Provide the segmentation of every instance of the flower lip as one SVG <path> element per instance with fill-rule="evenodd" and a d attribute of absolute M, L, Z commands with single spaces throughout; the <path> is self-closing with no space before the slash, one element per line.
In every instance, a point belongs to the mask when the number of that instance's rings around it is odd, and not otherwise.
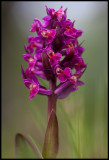
<path fill-rule="evenodd" d="M 60 82 L 64 82 L 70 77 L 71 73 L 71 69 L 67 67 L 63 70 L 60 70 L 56 73 L 58 73 L 58 78 Z"/>
<path fill-rule="evenodd" d="M 71 36 L 76 36 L 76 34 L 77 30 L 75 28 L 68 26 L 67 26 L 64 33 L 65 35 L 69 36 L 73 37 Z"/>
<path fill-rule="evenodd" d="M 38 93 L 39 89 L 39 83 L 36 77 L 32 76 L 32 79 L 24 79 L 24 83 L 27 88 L 30 89 L 30 99 L 31 101 L 33 97 Z"/>
<path fill-rule="evenodd" d="M 52 66 L 53 66 L 57 64 L 58 62 L 58 60 L 59 62 L 62 56 L 60 53 L 54 53 L 52 49 L 51 48 L 47 48 L 49 49 L 46 49 L 46 52 L 50 60 L 51 67 Z"/>
<path fill-rule="evenodd" d="M 52 42 L 54 39 L 56 34 L 56 30 L 54 29 L 48 30 L 46 29 L 42 29 L 40 32 L 41 36 L 46 39 L 46 40 L 48 44 L 52 43 Z"/>
<path fill-rule="evenodd" d="M 24 60 L 28 62 L 32 62 L 35 61 L 34 57 L 32 55 L 28 54 L 23 54 Z"/>

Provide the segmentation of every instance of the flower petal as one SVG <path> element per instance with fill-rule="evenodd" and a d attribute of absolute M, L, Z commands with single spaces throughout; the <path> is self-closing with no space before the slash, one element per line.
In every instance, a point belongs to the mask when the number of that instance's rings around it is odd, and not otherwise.
<path fill-rule="evenodd" d="M 63 90 L 58 94 L 57 93 L 57 98 L 60 99 L 66 98 L 70 93 L 75 91 L 79 88 L 75 88 L 74 85 L 71 85 L 69 86 Z"/>
<path fill-rule="evenodd" d="M 28 54 L 24 54 L 21 56 L 23 56 L 25 61 L 29 63 L 30 61 L 34 61 L 34 57 L 32 55 Z"/>
<path fill-rule="evenodd" d="M 39 85 L 35 85 L 37 86 L 32 88 L 34 89 L 30 90 L 30 99 L 31 101 L 33 97 L 38 93 L 39 89 Z"/>
<path fill-rule="evenodd" d="M 78 87 L 79 86 L 86 84 L 85 83 L 79 80 L 77 82 Z"/>
<path fill-rule="evenodd" d="M 34 82 L 30 79 L 24 79 L 24 83 L 26 87 L 30 89 L 30 85 Z"/>
<path fill-rule="evenodd" d="M 58 78 L 60 82 L 64 82 L 68 79 L 67 78 L 62 72 L 58 77 Z"/>
<path fill-rule="evenodd" d="M 50 90 L 43 89 L 45 88 L 40 88 L 38 93 L 44 95 L 51 95 L 53 91 L 49 89 Z"/>
<path fill-rule="evenodd" d="M 27 77 L 24 70 L 22 64 L 21 67 L 21 77 L 24 79 L 28 78 Z"/>
<path fill-rule="evenodd" d="M 69 77 L 71 73 L 71 69 L 68 67 L 67 66 L 64 70 L 64 75 L 68 77 Z"/>

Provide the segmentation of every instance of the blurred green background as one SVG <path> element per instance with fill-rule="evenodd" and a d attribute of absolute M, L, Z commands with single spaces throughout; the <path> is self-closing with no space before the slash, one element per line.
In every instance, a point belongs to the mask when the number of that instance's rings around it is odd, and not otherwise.
<path fill-rule="evenodd" d="M 15 158 L 15 153 L 14 144 L 15 134 L 19 132 L 27 136 L 31 135 L 38 144 L 42 151 L 42 148 L 47 119 L 47 98 L 44 96 L 38 95 L 30 102 L 29 95 L 29 90 L 25 87 L 21 78 L 21 65 L 22 63 L 26 70 L 27 65 L 22 56 L 25 53 L 24 48 L 24 44 L 27 44 L 27 37 L 34 35 L 29 30 L 33 22 L 34 18 L 38 18 L 41 20 L 46 14 L 45 5 L 56 10 L 62 5 L 64 9 L 68 7 L 67 14 L 67 19 L 76 20 L 75 27 L 84 31 L 83 35 L 80 39 L 80 41 L 85 39 L 83 46 L 85 50 L 83 57 L 88 66 L 86 71 L 81 79 L 85 82 L 84 86 L 79 87 L 79 90 L 69 95 L 66 99 L 58 101 L 57 108 L 57 113 L 59 124 L 59 134 L 60 142 L 58 158 L 107 158 L 108 147 L 107 143 L 108 139 L 108 127 L 107 122 L 108 112 L 107 105 L 108 101 L 107 96 L 108 81 L 107 68 L 107 37 L 108 33 L 107 26 L 108 28 L 107 19 L 108 18 L 107 11 L 107 1 L 101 2 L 67 2 L 63 1 L 35 2 L 12 2 L 2 1 L 2 56 L 2 114 L 2 158 Z"/>

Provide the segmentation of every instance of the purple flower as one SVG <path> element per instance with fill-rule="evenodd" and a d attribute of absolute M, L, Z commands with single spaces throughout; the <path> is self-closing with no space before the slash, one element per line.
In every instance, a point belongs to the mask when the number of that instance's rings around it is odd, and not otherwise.
<path fill-rule="evenodd" d="M 66 36 L 73 37 L 77 38 L 82 35 L 83 31 L 82 30 L 78 30 L 72 27 L 68 26 L 67 26 L 64 33 Z"/>
<path fill-rule="evenodd" d="M 41 33 L 41 36 L 45 38 L 47 43 L 49 44 L 50 42 L 51 44 L 54 39 L 56 34 L 56 30 L 54 29 L 49 30 L 45 29 L 42 29 L 40 33 Z"/>
<path fill-rule="evenodd" d="M 74 68 L 77 70 L 83 70 L 81 69 L 86 68 L 86 63 L 85 65 L 84 61 L 82 57 L 78 57 L 73 61 L 72 59 L 72 63 L 71 61 L 72 65 L 74 65 Z"/>
<path fill-rule="evenodd" d="M 60 53 L 56 53 L 51 56 L 49 56 L 50 58 L 50 62 L 52 66 L 56 65 L 59 60 L 60 62 L 60 60 L 62 56 Z"/>
<path fill-rule="evenodd" d="M 87 67 L 85 63 L 84 62 L 83 58 L 79 56 L 73 56 L 73 58 L 69 61 L 64 63 L 64 66 L 67 67 L 75 68 L 77 71 L 82 70 L 82 69 Z"/>
<path fill-rule="evenodd" d="M 50 48 L 47 49 L 47 54 L 50 60 L 51 67 L 52 66 L 53 66 L 57 64 L 58 62 L 58 60 L 59 62 L 62 56 L 60 53 L 54 53 L 52 49 Z"/>
<path fill-rule="evenodd" d="M 82 76 L 80 74 L 82 73 L 78 73 L 78 75 L 76 71 L 76 73 L 72 75 L 69 79 L 69 80 L 71 83 L 72 84 L 75 86 L 76 89 L 79 84 L 79 86 L 84 85 L 84 83 L 78 79 Z"/>
<path fill-rule="evenodd" d="M 84 51 L 84 48 L 82 46 L 74 44 L 72 40 L 71 42 L 67 43 L 66 47 L 67 45 L 66 54 L 69 54 L 73 48 L 74 51 L 74 55 L 76 55 L 81 56 Z M 77 41 L 76 40 L 76 42 L 77 42 Z"/>
<path fill-rule="evenodd" d="M 33 24 L 32 25 L 32 29 L 31 27 L 30 32 L 38 32 L 42 26 L 42 23 L 40 22 L 41 21 L 35 18 Z"/>
<path fill-rule="evenodd" d="M 84 51 L 84 48 L 82 46 L 78 46 L 77 48 L 78 52 L 78 55 L 81 56 Z"/>
<path fill-rule="evenodd" d="M 65 13 L 65 10 L 64 12 L 61 5 L 60 9 L 57 11 L 56 11 L 52 8 L 47 8 L 47 5 L 46 7 L 47 13 L 53 20 L 53 17 L 56 21 L 56 18 L 59 22 L 60 21 Z"/>
<path fill-rule="evenodd" d="M 34 48 L 38 48 L 39 49 L 43 47 L 42 42 L 42 38 L 41 37 L 37 37 L 29 36 L 28 39 L 29 45 L 24 47 L 26 48 L 25 49 L 27 53 L 33 53 L 34 52 Z"/>
<path fill-rule="evenodd" d="M 70 76 L 66 82 L 62 83 L 60 83 L 57 87 L 55 91 L 55 94 L 57 94 L 57 98 L 60 99 L 66 98 L 70 93 L 75 91 L 78 90 L 78 86 L 84 85 L 84 83 L 78 79 L 82 76 L 83 72 L 80 72 L 76 71 L 75 74 L 71 75 L 70 73 Z"/>
<path fill-rule="evenodd" d="M 74 55 L 78 55 L 78 51 L 76 47 L 72 45 L 74 44 L 71 42 L 67 45 L 69 47 L 66 49 L 66 53 L 69 54 L 73 48 L 74 51 Z"/>
<path fill-rule="evenodd" d="M 76 87 L 77 81 L 77 77 L 74 75 L 72 75 L 69 79 L 71 83 L 75 85 Z"/>
<path fill-rule="evenodd" d="M 36 78 L 34 73 L 33 73 L 28 69 L 27 68 L 25 72 L 22 65 L 21 68 L 22 77 L 24 81 L 25 86 L 30 90 L 30 99 L 31 101 L 33 97 L 37 94 L 47 95 L 51 95 L 52 94 L 52 90 L 50 89 L 47 90 L 46 88 L 40 85 L 37 78 Z M 41 73 L 41 77 L 42 75 L 41 71 L 40 70 L 39 77 Z"/>
<path fill-rule="evenodd" d="M 62 5 L 59 10 L 56 11 L 56 10 L 52 8 L 48 8 L 46 5 L 46 10 L 47 14 L 42 18 L 43 22 L 42 23 L 39 19 L 35 18 L 31 28 L 29 32 L 35 32 L 38 34 L 35 36 L 29 36 L 28 39 L 28 45 L 24 45 L 26 53 L 27 54 L 23 54 L 24 59 L 28 64 L 28 68 L 24 71 L 23 67 L 21 67 L 22 77 L 26 86 L 30 89 L 30 99 L 32 99 L 38 92 L 38 94 L 49 95 L 53 93 L 54 92 L 57 96 L 57 98 L 63 98 L 67 97 L 70 93 L 75 91 L 79 88 L 77 87 L 84 84 L 80 79 L 83 74 L 85 71 L 87 66 L 84 61 L 85 60 L 81 57 L 85 49 L 81 46 L 83 42 L 79 43 L 78 38 L 82 35 L 83 31 L 74 27 L 75 21 L 74 19 L 73 23 L 70 19 L 65 18 L 68 16 L 66 15 L 67 7 L 64 11 Z M 46 88 L 42 87 L 38 81 L 38 77 L 44 79 L 50 83 L 52 82 L 55 83 L 55 88 L 51 89 L 51 88 L 47 90 Z M 59 85 L 56 85 L 56 81 L 58 78 L 59 82 Z M 36 79 L 32 77 L 37 77 Z"/>
<path fill-rule="evenodd" d="M 53 19 L 54 13 L 55 15 L 55 10 L 52 8 L 48 8 L 46 5 L 46 10 L 47 14 L 51 16 Z"/>
<path fill-rule="evenodd" d="M 42 50 L 38 49 L 36 49 L 34 54 L 34 58 L 37 60 L 41 61 L 42 57 L 41 58 Z"/>
<path fill-rule="evenodd" d="M 59 21 L 61 20 L 63 15 L 64 15 L 64 12 L 61 5 L 61 8 L 57 11 L 55 13 L 56 16 Z"/>
<path fill-rule="evenodd" d="M 29 66 L 33 66 L 34 65 L 36 61 L 32 55 L 28 54 L 23 54 L 24 60 L 29 63 Z"/>
<path fill-rule="evenodd" d="M 55 91 L 55 95 L 56 94 L 58 99 L 62 99 L 67 97 L 70 93 L 75 91 L 79 89 L 73 85 L 70 81 L 66 81 L 65 83 L 61 84 L 59 84 L 59 85 Z"/>
<path fill-rule="evenodd" d="M 61 29 L 64 33 L 65 35 L 70 37 L 77 38 L 81 36 L 83 32 L 82 30 L 78 30 L 72 26 L 74 26 L 74 22 L 76 21 L 72 22 L 70 21 L 72 20 L 66 20 L 63 25 L 63 28 Z"/>
<path fill-rule="evenodd" d="M 27 88 L 29 88 L 30 92 L 30 99 L 31 101 L 33 97 L 38 93 L 39 89 L 39 83 L 36 77 L 33 78 L 32 76 L 32 79 L 24 79 L 24 83 Z"/>
<path fill-rule="evenodd" d="M 43 24 L 43 27 L 47 27 L 49 25 L 51 18 L 52 20 L 51 16 L 47 16 L 43 17 L 44 22 L 43 22 L 42 26 Z"/>
<path fill-rule="evenodd" d="M 71 69 L 67 67 L 63 70 L 61 68 L 57 67 L 56 69 L 56 73 L 58 76 L 58 78 L 60 82 L 64 82 L 70 77 L 71 73 Z"/>

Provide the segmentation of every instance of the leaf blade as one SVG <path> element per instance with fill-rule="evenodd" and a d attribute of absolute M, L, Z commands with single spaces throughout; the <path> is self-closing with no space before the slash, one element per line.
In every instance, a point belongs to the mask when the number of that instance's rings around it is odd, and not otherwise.
<path fill-rule="evenodd" d="M 19 158 L 40 158 L 40 156 L 35 147 L 29 139 L 23 135 L 19 133 L 17 133 L 15 139 L 15 149 L 16 157 Z"/>
<path fill-rule="evenodd" d="M 56 113 L 55 114 L 54 110 L 52 110 L 51 113 L 48 123 L 45 135 L 44 145 L 43 146 L 43 150 L 42 154 L 44 158 L 56 158 L 58 151 L 59 144 L 58 131 L 58 123 Z"/>
<path fill-rule="evenodd" d="M 40 156 L 43 160 L 43 158 L 42 155 L 39 149 L 34 140 L 30 135 L 29 137 L 33 143 Z"/>

